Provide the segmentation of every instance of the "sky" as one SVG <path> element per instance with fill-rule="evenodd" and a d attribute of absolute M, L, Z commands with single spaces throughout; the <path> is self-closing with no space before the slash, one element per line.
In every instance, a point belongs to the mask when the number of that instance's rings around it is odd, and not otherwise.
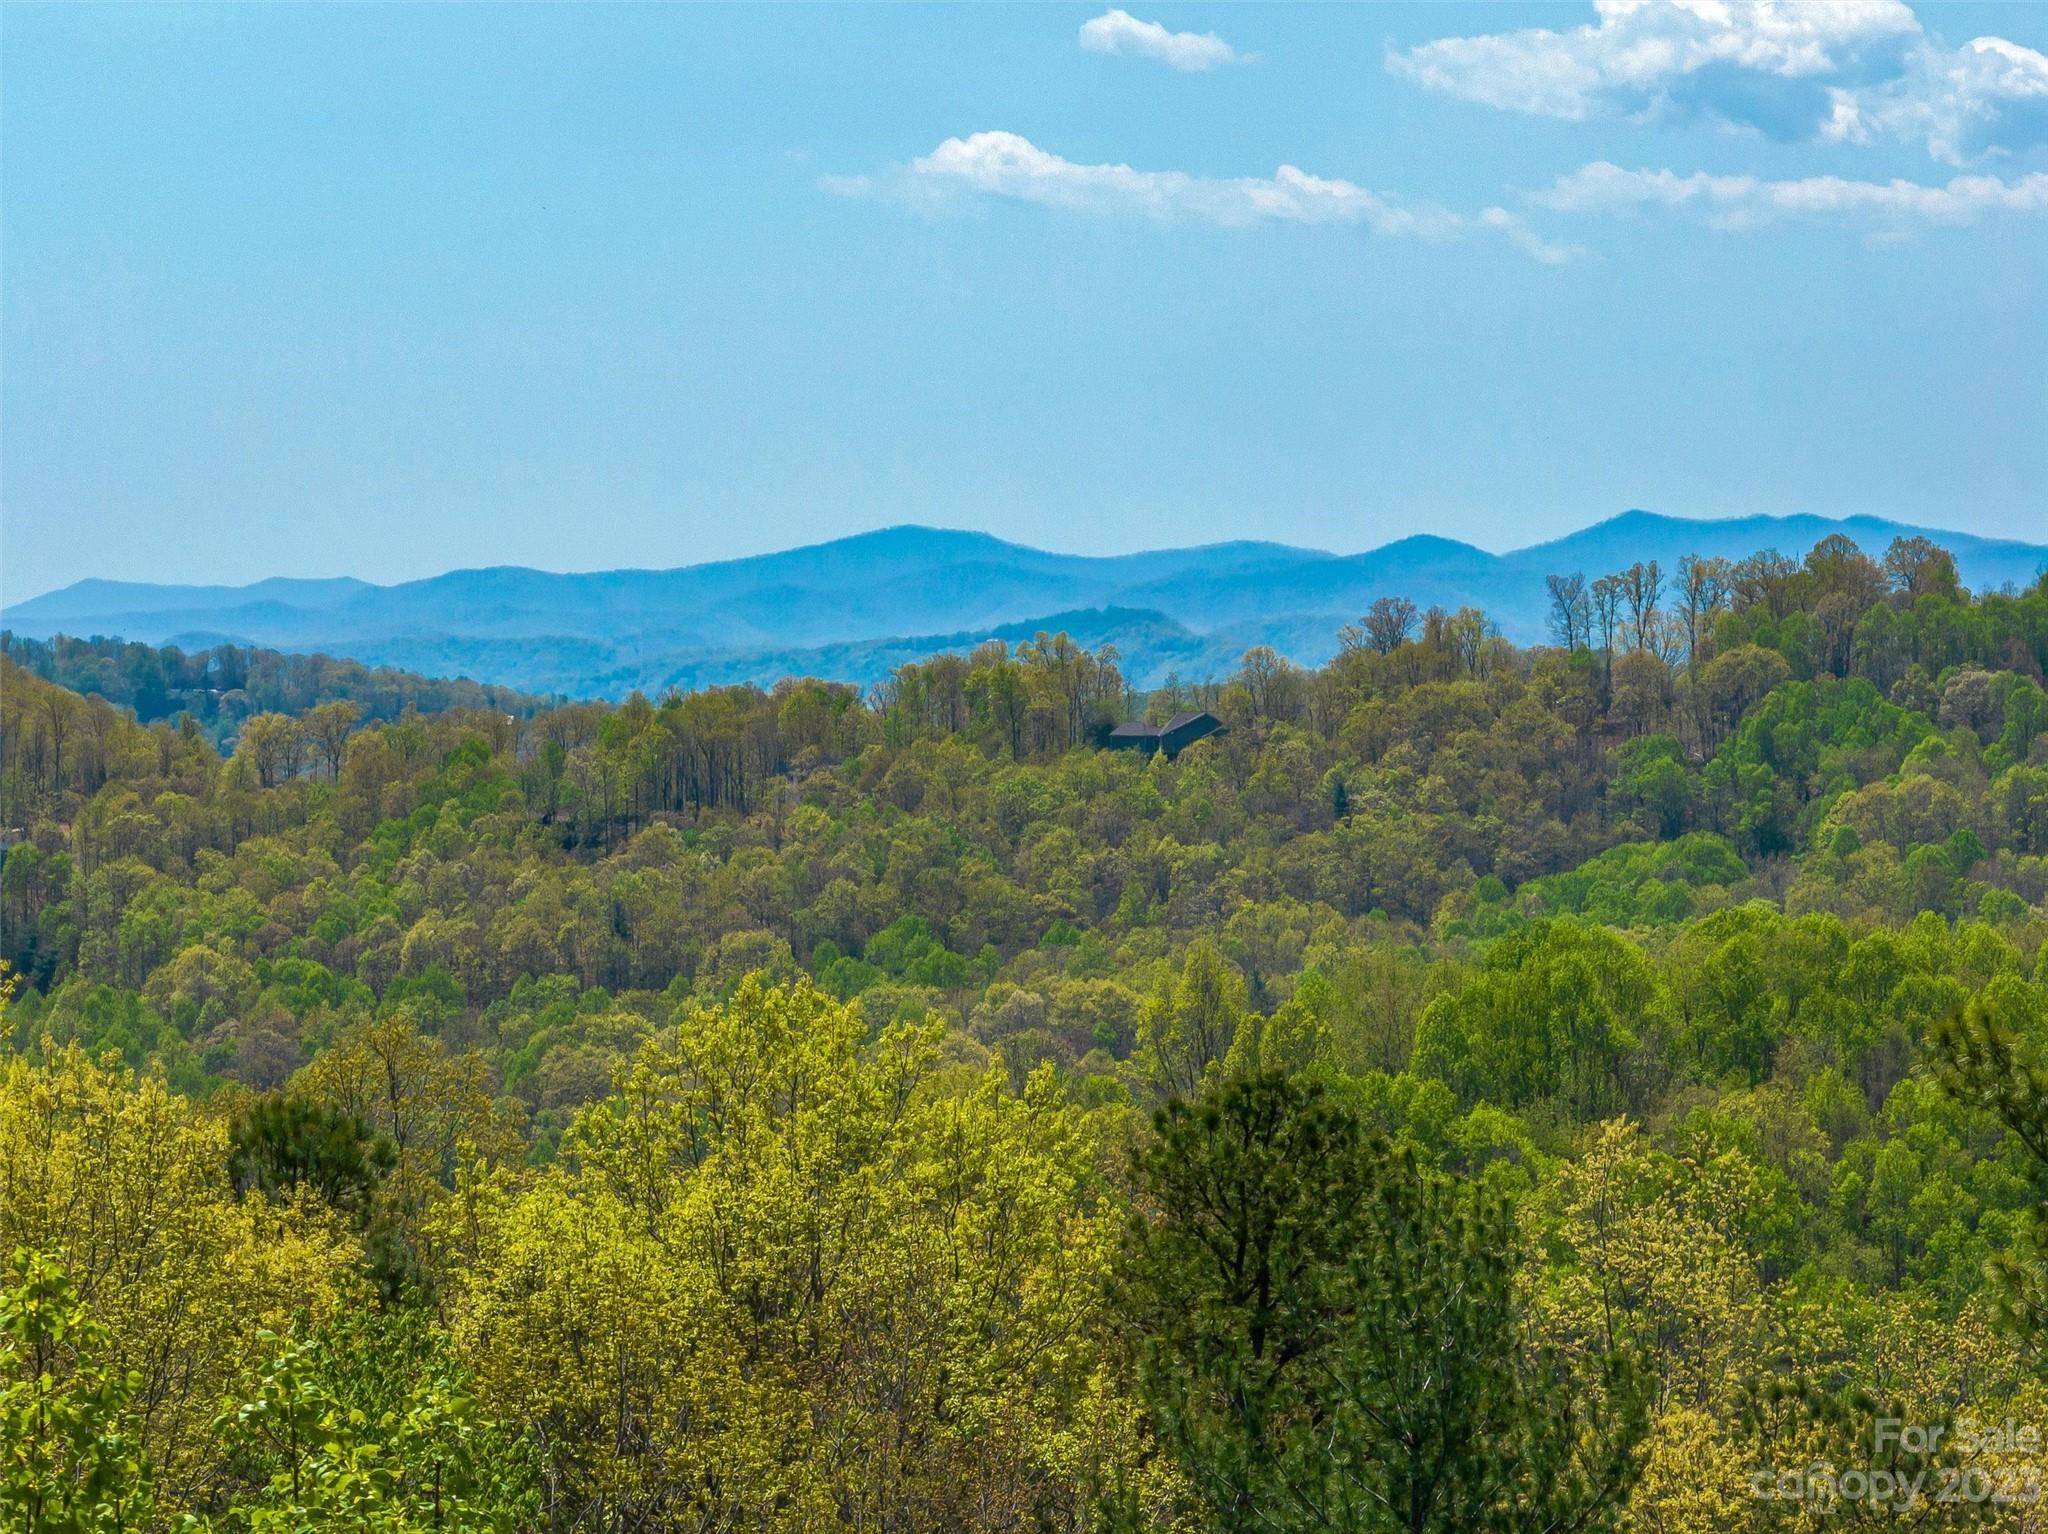
<path fill-rule="evenodd" d="M 1000 6 L 0 5 L 0 599 L 19 600 L 87 576 L 204 583 L 343 573 L 386 582 L 467 566 L 664 567 L 767 551 L 906 521 L 978 529 L 1047 548 L 1097 553 L 1255 537 L 1352 552 L 1420 531 L 1513 549 L 1636 507 L 1685 516 L 1867 512 L 1949 529 L 2048 539 L 2048 6 L 1637 0 L 1549 5 L 1152 6 Z"/>

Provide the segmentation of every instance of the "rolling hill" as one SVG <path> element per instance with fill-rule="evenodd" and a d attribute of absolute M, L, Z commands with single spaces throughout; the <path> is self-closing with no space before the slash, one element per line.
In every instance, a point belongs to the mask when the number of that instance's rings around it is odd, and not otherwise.
<path fill-rule="evenodd" d="M 386 587 L 353 579 L 270 579 L 235 588 L 85 580 L 12 607 L 3 622 L 26 637 L 110 635 L 191 649 L 229 642 L 326 653 L 433 675 L 458 675 L 533 691 L 599 696 L 806 674 L 872 682 L 903 661 L 997 637 L 1014 640 L 1062 628 L 1084 645 L 1116 644 L 1134 681 L 1148 686 L 1174 670 L 1187 679 L 1226 673 L 1246 647 L 1266 643 L 1307 664 L 1333 651 L 1336 631 L 1380 595 L 1401 594 L 1424 606 L 1480 606 L 1521 643 L 1543 637 L 1545 574 L 1578 570 L 1592 576 L 1652 557 L 1671 570 L 1685 553 L 1739 557 L 1765 547 L 1796 554 L 1838 531 L 1877 555 L 1896 537 L 1925 534 L 1949 549 L 1973 589 L 2030 583 L 2048 562 L 2048 545 L 1993 540 L 1870 518 L 1768 517 L 1696 522 L 1634 510 L 1556 540 L 1503 554 L 1424 534 L 1350 556 L 1251 541 L 1096 558 L 1043 551 L 982 533 L 904 526 L 756 557 L 677 568 L 564 574 L 514 567 L 473 568 Z"/>

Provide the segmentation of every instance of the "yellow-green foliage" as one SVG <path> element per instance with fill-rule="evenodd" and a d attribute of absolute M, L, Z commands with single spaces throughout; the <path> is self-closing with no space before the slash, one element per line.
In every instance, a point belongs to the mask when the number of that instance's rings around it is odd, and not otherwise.
<path fill-rule="evenodd" d="M 535 1424 L 559 1501 L 677 1525 L 799 1530 L 826 1526 L 1021 1528 L 1079 1523 L 1089 1471 L 1126 1452 L 1114 1403 L 1102 1400 L 1096 1314 L 1101 1266 L 1118 1216 L 1098 1185 L 1098 1127 L 1064 1101 L 1048 1072 L 1013 1096 L 1001 1074 L 937 1070 L 941 1030 L 929 1022 L 893 1026 L 867 1046 L 859 1014 L 804 983 L 782 991 L 748 979 L 725 1007 L 696 1011 L 637 1053 L 612 1096 L 579 1114 L 553 1167 L 529 1178 L 495 1175 L 463 1188 L 453 1219 L 466 1243 L 452 1326 L 488 1405 L 503 1418 Z"/>
<path fill-rule="evenodd" d="M 18 1056 L 0 1062 L 0 1250 L 28 1249 L 59 1255 L 79 1298 L 108 1330 L 105 1359 L 111 1369 L 138 1375 L 134 1406 L 137 1440 L 156 1466 L 160 1489 L 172 1499 L 193 1494 L 217 1471 L 217 1447 L 209 1425 L 261 1329 L 285 1332 L 358 1296 L 356 1242 L 313 1200 L 274 1204 L 236 1196 L 228 1181 L 226 1120 L 149 1078 L 93 1061 L 69 1047 L 40 1066 Z"/>

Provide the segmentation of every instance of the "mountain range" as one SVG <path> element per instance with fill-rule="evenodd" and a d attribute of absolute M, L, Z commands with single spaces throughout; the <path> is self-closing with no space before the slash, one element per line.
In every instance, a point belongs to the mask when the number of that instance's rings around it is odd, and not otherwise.
<path fill-rule="evenodd" d="M 1738 558 L 1767 547 L 1797 556 L 1825 536 L 1841 532 L 1878 557 L 1895 537 L 1925 535 L 1949 550 L 1972 589 L 2030 584 L 2048 563 L 2048 545 L 1997 540 L 1866 517 L 1788 516 L 1699 521 L 1631 511 L 1559 539 L 1500 554 L 1425 533 L 1350 556 L 1255 541 L 1100 557 L 1052 553 L 979 533 L 905 525 L 761 556 L 662 570 L 553 573 L 518 567 L 469 569 L 387 586 L 351 579 L 271 579 L 235 587 L 84 580 L 11 607 L 0 620 L 23 637 L 104 636 L 197 649 L 230 642 L 336 655 L 432 675 L 458 675 L 533 691 L 592 697 L 809 674 L 867 684 L 904 662 L 995 637 L 1013 641 L 1060 629 L 1088 648 L 1115 643 L 1128 676 L 1149 687 L 1173 671 L 1188 681 L 1227 674 L 1247 647 L 1267 643 L 1305 665 L 1328 659 L 1338 631 L 1381 595 L 1402 595 L 1422 606 L 1479 606 L 1519 643 L 1544 637 L 1545 574 L 1581 571 L 1590 577 L 1653 558 L 1670 572 L 1684 553 Z"/>

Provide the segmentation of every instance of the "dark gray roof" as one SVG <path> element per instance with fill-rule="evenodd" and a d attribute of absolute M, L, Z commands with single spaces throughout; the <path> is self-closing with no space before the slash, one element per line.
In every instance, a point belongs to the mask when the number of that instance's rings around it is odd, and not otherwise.
<path fill-rule="evenodd" d="M 1225 729 L 1223 722 L 1206 709 L 1179 712 L 1161 725 L 1153 725 L 1139 721 L 1132 721 L 1116 726 L 1110 733 L 1110 739 L 1129 741 L 1136 740 L 1163 740 L 1192 727 L 1198 727 L 1197 739 L 1202 735 L 1221 732 Z"/>

